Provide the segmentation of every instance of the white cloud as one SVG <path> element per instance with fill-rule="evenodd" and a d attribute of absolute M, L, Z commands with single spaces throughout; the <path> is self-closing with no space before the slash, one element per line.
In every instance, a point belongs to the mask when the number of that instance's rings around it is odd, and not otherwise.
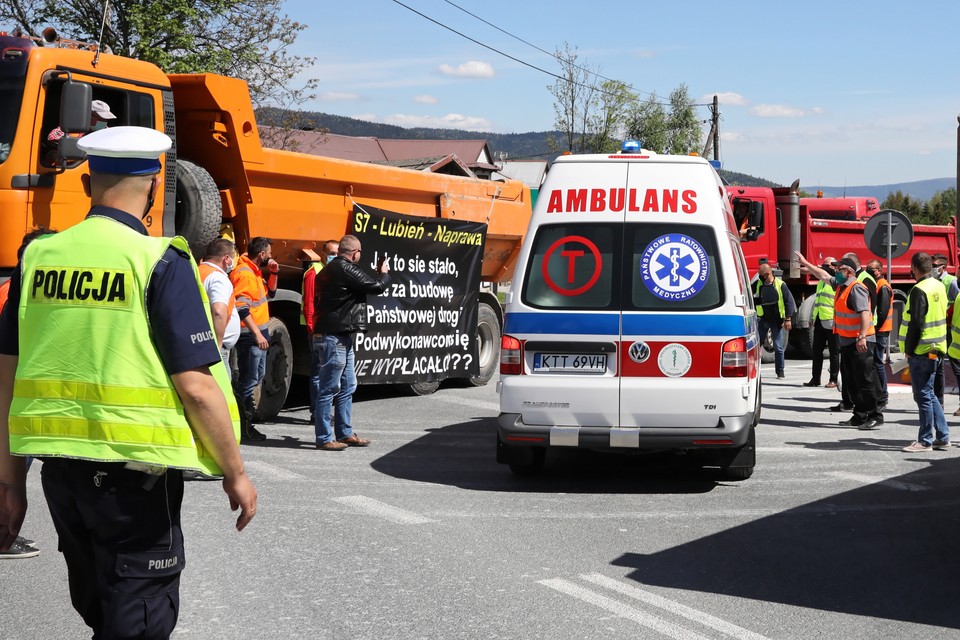
<path fill-rule="evenodd" d="M 490 131 L 494 128 L 488 119 L 478 117 L 452 113 L 441 117 L 406 114 L 395 114 L 381 118 L 371 118 L 375 121 L 409 128 L 414 127 L 447 128 L 460 129 L 471 131 Z"/>
<path fill-rule="evenodd" d="M 434 105 L 439 103 L 439 100 L 435 96 L 429 95 L 423 94 L 425 95 L 419 95 L 414 97 L 414 101 L 418 103 L 425 104 L 429 104 Z"/>
<path fill-rule="evenodd" d="M 806 109 L 785 105 L 761 104 L 750 108 L 750 113 L 756 116 L 766 118 L 799 118 L 811 115 L 820 115 L 825 111 L 819 107 L 811 109 Z"/>
<path fill-rule="evenodd" d="M 714 96 L 717 96 L 720 104 L 722 105 L 735 106 L 745 106 L 749 104 L 749 101 L 743 96 L 734 92 L 716 92 L 705 95 L 701 97 L 700 102 L 705 103 L 712 103 Z"/>
<path fill-rule="evenodd" d="M 722 131 L 720 136 L 722 141 L 727 142 L 742 142 L 745 138 L 743 134 L 739 132 L 724 132 Z"/>
<path fill-rule="evenodd" d="M 323 92 L 317 96 L 317 99 L 322 102 L 356 101 L 361 100 L 361 96 L 355 93 L 337 92 Z"/>
<path fill-rule="evenodd" d="M 652 50 L 641 50 L 633 53 L 634 57 L 644 59 L 648 59 L 656 57 L 656 53 Z"/>
<path fill-rule="evenodd" d="M 478 61 L 469 61 L 455 67 L 448 64 L 444 64 L 440 65 L 439 69 L 444 75 L 468 78 L 492 78 L 494 75 L 494 69 L 489 63 Z"/>

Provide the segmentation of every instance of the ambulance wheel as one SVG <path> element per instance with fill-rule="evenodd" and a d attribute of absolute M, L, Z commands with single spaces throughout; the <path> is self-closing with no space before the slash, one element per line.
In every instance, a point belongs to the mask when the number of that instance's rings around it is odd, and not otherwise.
<path fill-rule="evenodd" d="M 410 383 L 409 388 L 414 395 L 419 396 L 424 396 L 432 394 L 440 387 L 440 380 L 435 381 Z"/>
<path fill-rule="evenodd" d="M 293 353 L 291 337 L 285 324 L 279 318 L 271 318 L 267 325 L 270 345 L 267 355 L 264 379 L 254 392 L 254 422 L 258 423 L 272 420 L 278 416 L 286 400 L 292 382 L 293 372 Z"/>
<path fill-rule="evenodd" d="M 477 328 L 479 371 L 478 375 L 468 379 L 470 384 L 474 386 L 485 386 L 499 369 L 501 338 L 501 329 L 497 314 L 487 303 L 479 302 Z"/>
<path fill-rule="evenodd" d="M 740 448 L 726 454 L 726 458 L 721 465 L 721 475 L 723 479 L 737 481 L 749 479 L 752 475 L 755 467 L 756 455 L 755 428 L 759 418 L 759 409 L 758 411 L 754 426 L 751 426 L 749 436 L 747 442 Z"/>
<path fill-rule="evenodd" d="M 176 166 L 175 233 L 187 239 L 196 260 L 202 259 L 208 244 L 218 237 L 222 220 L 222 203 L 218 187 L 208 172 L 201 167 L 187 160 L 178 159 Z"/>

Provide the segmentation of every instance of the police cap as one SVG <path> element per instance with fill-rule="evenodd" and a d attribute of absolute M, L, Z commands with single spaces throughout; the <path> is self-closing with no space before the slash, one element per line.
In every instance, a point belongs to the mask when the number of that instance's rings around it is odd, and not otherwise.
<path fill-rule="evenodd" d="M 161 165 L 159 160 L 160 156 L 171 148 L 173 141 L 166 135 L 151 128 L 132 126 L 119 126 L 95 131 L 86 135 L 78 141 L 78 147 L 87 153 L 90 170 L 93 172 L 116 175 L 151 175 L 159 172 Z"/>

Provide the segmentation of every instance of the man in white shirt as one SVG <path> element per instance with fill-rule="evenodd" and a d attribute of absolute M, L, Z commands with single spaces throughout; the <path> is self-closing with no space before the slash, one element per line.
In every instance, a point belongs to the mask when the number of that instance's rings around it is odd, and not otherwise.
<path fill-rule="evenodd" d="M 199 266 L 200 275 L 210 303 L 214 329 L 223 360 L 228 372 L 230 372 L 229 357 L 230 350 L 235 346 L 240 334 L 240 319 L 235 307 L 234 288 L 227 274 L 234 268 L 235 244 L 226 238 L 220 238 L 213 241 L 208 245 L 205 257 Z"/>

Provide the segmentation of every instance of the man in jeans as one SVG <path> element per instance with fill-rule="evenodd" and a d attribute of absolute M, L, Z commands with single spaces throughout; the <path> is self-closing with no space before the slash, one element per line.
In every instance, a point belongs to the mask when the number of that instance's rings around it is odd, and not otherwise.
<path fill-rule="evenodd" d="M 775 277 L 770 264 L 764 263 L 759 266 L 758 273 L 758 278 L 754 288 L 754 299 L 758 317 L 758 327 L 761 340 L 764 340 L 768 329 L 771 334 L 775 352 L 775 369 L 777 378 L 781 379 L 785 377 L 784 369 L 785 365 L 784 356 L 783 329 L 789 332 L 791 328 L 792 316 L 796 310 L 795 300 L 783 281 Z"/>
<path fill-rule="evenodd" d="M 236 307 L 242 326 L 240 336 L 236 344 L 238 368 L 237 384 L 243 403 L 242 409 L 247 417 L 246 432 L 241 434 L 243 442 L 264 440 L 266 436 L 253 427 L 254 391 L 264 378 L 269 339 L 267 328 L 270 319 L 267 301 L 276 294 L 279 265 L 272 257 L 272 241 L 265 237 L 253 237 L 248 244 L 247 253 L 239 257 L 236 267 L 230 272 L 230 279 L 233 284 Z"/>
<path fill-rule="evenodd" d="M 367 330 L 366 301 L 368 295 L 378 295 L 385 291 L 389 268 L 385 257 L 381 257 L 377 267 L 377 279 L 370 277 L 359 265 L 362 254 L 361 244 L 358 238 L 348 234 L 339 241 L 338 255 L 315 278 L 316 309 L 313 340 L 314 364 L 319 381 L 315 417 L 316 448 L 326 451 L 341 451 L 350 446 L 367 446 L 371 442 L 352 432 L 352 397 L 357 385 L 353 342 L 354 334 Z"/>
<path fill-rule="evenodd" d="M 928 452 L 932 449 L 947 450 L 950 444 L 949 430 L 942 407 L 934 391 L 934 379 L 942 357 L 946 350 L 946 325 L 947 294 L 941 283 L 932 276 L 933 260 L 928 254 L 921 252 L 914 255 L 911 260 L 911 272 L 917 283 L 911 290 L 901 321 L 899 335 L 900 350 L 907 355 L 914 398 L 918 406 L 920 427 L 917 440 L 901 450 L 908 452 Z"/>

